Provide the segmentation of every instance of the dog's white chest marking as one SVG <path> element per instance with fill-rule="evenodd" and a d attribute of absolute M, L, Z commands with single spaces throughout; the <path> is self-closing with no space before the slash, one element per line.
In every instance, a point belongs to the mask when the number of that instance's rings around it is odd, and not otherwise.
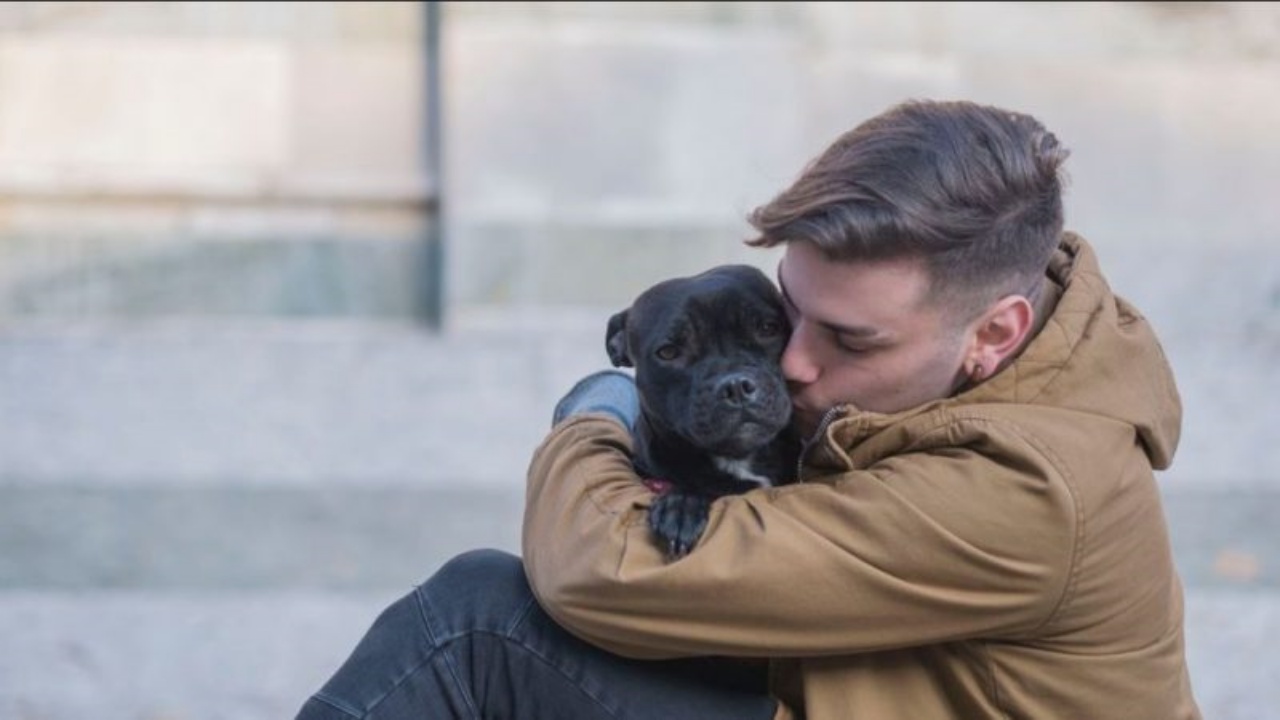
<path fill-rule="evenodd" d="M 772 479 L 753 473 L 750 468 L 749 460 L 719 457 L 715 457 L 714 462 L 717 468 L 732 475 L 740 480 L 757 483 L 762 487 L 773 487 Z"/>

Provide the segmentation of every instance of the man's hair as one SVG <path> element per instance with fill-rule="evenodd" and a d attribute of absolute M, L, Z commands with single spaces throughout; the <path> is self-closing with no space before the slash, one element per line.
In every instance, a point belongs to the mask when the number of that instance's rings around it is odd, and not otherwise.
<path fill-rule="evenodd" d="M 1063 228 L 1063 179 L 1059 170 L 1069 153 L 1039 121 L 1027 115 L 973 103 L 912 100 L 896 106 L 842 135 L 808 166 L 791 186 L 748 216 L 759 235 L 746 243 L 756 247 L 771 247 L 795 241 L 811 242 L 835 262 L 917 258 L 924 262 L 930 281 L 929 301 L 956 309 L 968 322 L 997 298 L 1014 293 L 1036 295 Z"/>

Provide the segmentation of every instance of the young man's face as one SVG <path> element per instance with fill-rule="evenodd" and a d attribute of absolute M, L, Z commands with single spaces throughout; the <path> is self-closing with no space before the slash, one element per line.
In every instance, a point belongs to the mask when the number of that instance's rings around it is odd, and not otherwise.
<path fill-rule="evenodd" d="M 946 313 L 926 302 L 928 278 L 924 265 L 918 260 L 895 260 L 844 264 L 827 259 L 817 247 L 807 242 L 790 242 L 779 265 L 778 277 L 794 330 L 782 359 L 782 369 L 790 385 L 798 425 L 806 435 L 811 434 L 826 411 L 837 404 L 850 403 L 858 409 L 884 413 L 899 411 L 952 394 L 963 378 L 961 373 L 971 331 L 948 324 Z"/>

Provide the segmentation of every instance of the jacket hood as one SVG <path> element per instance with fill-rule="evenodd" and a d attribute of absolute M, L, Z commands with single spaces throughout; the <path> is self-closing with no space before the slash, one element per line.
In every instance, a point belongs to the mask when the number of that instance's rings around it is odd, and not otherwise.
<path fill-rule="evenodd" d="M 1050 291 L 1056 291 L 1058 301 L 1039 332 L 1012 363 L 992 378 L 952 399 L 963 404 L 1013 402 L 1056 407 L 1110 418 L 1133 426 L 1155 470 L 1164 470 L 1171 464 L 1180 436 L 1182 412 L 1181 401 L 1170 366 L 1159 341 L 1146 319 L 1130 303 L 1114 295 L 1101 273 L 1094 250 L 1080 236 L 1066 232 L 1049 268 Z"/>

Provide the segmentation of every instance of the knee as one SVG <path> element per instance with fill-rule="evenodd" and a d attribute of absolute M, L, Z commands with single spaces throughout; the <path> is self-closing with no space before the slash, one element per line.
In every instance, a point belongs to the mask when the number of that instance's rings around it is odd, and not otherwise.
<path fill-rule="evenodd" d="M 485 549 L 465 552 L 448 561 L 418 588 L 418 594 L 434 621 L 450 627 L 455 631 L 483 629 L 506 632 L 533 601 L 520 558 L 502 551 Z"/>
<path fill-rule="evenodd" d="M 424 585 L 445 588 L 452 594 L 490 594 L 502 597 L 521 594 L 528 591 L 522 563 L 519 557 L 503 551 L 491 549 L 479 549 L 465 552 L 447 561 Z"/>

